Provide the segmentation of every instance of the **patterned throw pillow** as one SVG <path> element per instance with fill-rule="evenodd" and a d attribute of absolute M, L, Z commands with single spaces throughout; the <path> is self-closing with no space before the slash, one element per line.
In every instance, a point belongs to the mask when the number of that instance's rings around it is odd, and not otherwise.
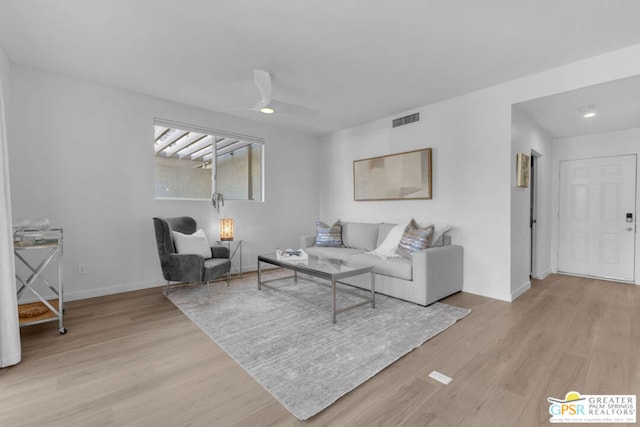
<path fill-rule="evenodd" d="M 405 229 L 397 249 L 396 252 L 405 258 L 411 258 L 413 252 L 424 249 L 429 247 L 434 234 L 434 225 L 430 225 L 424 228 L 420 228 L 414 219 L 412 219 Z"/>
<path fill-rule="evenodd" d="M 340 220 L 338 220 L 331 226 L 330 226 L 319 220 L 316 220 L 316 235 L 315 246 L 322 247 L 344 247 L 342 239 L 342 226 Z"/>

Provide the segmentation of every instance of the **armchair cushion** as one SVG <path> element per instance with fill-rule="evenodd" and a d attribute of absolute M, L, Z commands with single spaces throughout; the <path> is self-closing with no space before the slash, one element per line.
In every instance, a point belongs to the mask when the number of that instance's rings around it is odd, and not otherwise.
<path fill-rule="evenodd" d="M 202 281 L 206 282 L 223 276 L 229 272 L 230 266 L 230 261 L 225 258 L 212 258 L 204 260 L 204 268 L 203 277 Z"/>
<path fill-rule="evenodd" d="M 198 229 L 194 234 L 186 234 L 175 231 L 171 231 L 175 247 L 178 254 L 195 254 L 200 255 L 204 258 L 212 258 L 212 253 L 211 248 L 203 229 Z"/>
<path fill-rule="evenodd" d="M 211 249 L 212 257 L 215 258 L 223 258 L 228 259 L 230 256 L 229 248 L 222 246 L 214 246 L 209 249 Z"/>

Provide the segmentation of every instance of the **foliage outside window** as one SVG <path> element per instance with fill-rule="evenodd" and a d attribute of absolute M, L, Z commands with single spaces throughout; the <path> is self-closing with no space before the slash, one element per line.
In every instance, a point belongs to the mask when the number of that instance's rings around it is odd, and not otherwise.
<path fill-rule="evenodd" d="M 256 138 L 239 136 L 218 131 L 194 128 L 187 125 L 161 121 L 156 121 L 154 146 L 155 158 L 155 197 L 163 199 L 210 199 L 213 192 L 221 193 L 226 200 L 246 200 L 263 201 L 263 142 Z"/>

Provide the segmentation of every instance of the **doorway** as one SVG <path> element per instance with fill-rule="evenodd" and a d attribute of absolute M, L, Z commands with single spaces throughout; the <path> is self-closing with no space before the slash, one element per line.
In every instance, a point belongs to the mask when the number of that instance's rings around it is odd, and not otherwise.
<path fill-rule="evenodd" d="M 635 234 L 636 196 L 636 155 L 622 155 L 560 162 L 559 221 L 559 272 L 631 282 L 635 281 Z"/>
<path fill-rule="evenodd" d="M 538 204 L 537 185 L 537 165 L 540 154 L 532 150 L 530 158 L 530 271 L 529 275 L 530 279 L 535 278 L 537 269 L 536 266 L 537 244 L 537 208 Z"/>

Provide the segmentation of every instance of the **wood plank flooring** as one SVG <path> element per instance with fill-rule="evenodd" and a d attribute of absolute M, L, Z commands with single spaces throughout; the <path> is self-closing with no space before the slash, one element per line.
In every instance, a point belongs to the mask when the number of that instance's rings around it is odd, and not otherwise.
<path fill-rule="evenodd" d="M 469 316 L 416 349 L 305 423 L 296 419 L 162 295 L 158 288 L 66 303 L 65 326 L 69 333 L 60 336 L 54 323 L 30 326 L 22 329 L 23 361 L 16 366 L 0 370 L 0 426 L 379 426 L 528 426 L 549 425 L 547 396 L 562 398 L 571 389 L 586 394 L 640 394 L 640 286 L 551 274 L 545 281 L 534 281 L 531 289 L 512 304 L 464 293 L 449 297 L 442 302 L 473 309 Z M 454 378 L 447 386 L 427 376 L 434 369 Z M 252 273 L 241 280 L 256 280 Z M 215 299 L 215 288 L 225 283 L 211 285 Z"/>

